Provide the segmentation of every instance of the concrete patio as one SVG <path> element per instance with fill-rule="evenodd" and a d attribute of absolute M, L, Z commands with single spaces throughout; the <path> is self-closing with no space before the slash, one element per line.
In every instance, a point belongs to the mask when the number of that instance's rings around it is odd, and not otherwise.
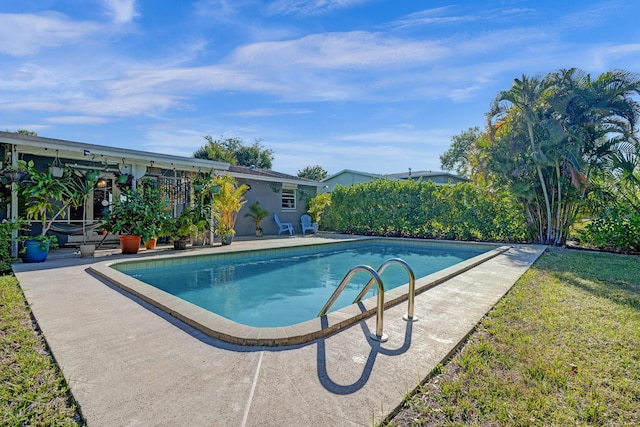
<path fill-rule="evenodd" d="M 544 246 L 514 245 L 510 250 L 416 297 L 415 314 L 420 320 L 410 324 L 401 319 L 407 308 L 403 303 L 385 311 L 384 332 L 390 337 L 386 343 L 371 341 L 368 333 L 375 328 L 375 318 L 370 318 L 336 334 L 304 345 L 285 347 L 241 347 L 210 338 L 86 271 L 89 266 L 108 257 L 130 259 L 134 256 L 120 256 L 117 250 L 100 250 L 94 259 L 82 259 L 71 252 L 56 252 L 43 264 L 14 264 L 14 271 L 48 343 L 89 426 L 371 426 L 384 419 L 435 366 L 446 358 L 544 250 Z M 233 250 L 307 244 L 332 237 L 320 235 L 233 241 Z M 216 246 L 196 250 L 218 253 L 227 249 Z M 141 250 L 140 257 L 150 255 Z"/>

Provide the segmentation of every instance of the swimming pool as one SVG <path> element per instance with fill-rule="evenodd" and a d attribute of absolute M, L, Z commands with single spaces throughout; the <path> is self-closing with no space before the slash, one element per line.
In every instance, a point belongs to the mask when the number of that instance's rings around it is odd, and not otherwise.
<path fill-rule="evenodd" d="M 349 269 L 359 264 L 367 264 L 376 269 L 387 259 L 397 257 L 404 259 L 413 269 L 417 278 L 426 277 L 445 271 L 456 265 L 474 263 L 489 256 L 498 246 L 490 244 L 466 244 L 403 239 L 369 238 L 343 242 L 255 251 L 244 251 L 219 254 L 173 257 L 141 261 L 109 263 L 110 274 L 103 270 L 96 272 L 177 317 L 182 318 L 185 307 L 191 312 L 196 312 L 198 318 L 207 317 L 206 313 L 214 314 L 215 323 L 220 323 L 220 318 L 230 321 L 233 331 L 242 330 L 244 335 L 262 335 L 272 346 L 277 341 L 275 331 L 282 328 L 306 329 L 302 325 L 318 322 L 317 314 Z M 371 277 L 358 272 L 334 306 L 320 329 L 331 330 L 346 323 L 345 312 L 357 319 L 370 315 L 371 303 L 368 299 L 355 309 L 351 302 Z M 406 298 L 407 271 L 391 266 L 381 275 L 385 285 L 386 306 Z M 224 339 L 231 335 L 214 331 L 214 336 Z M 391 298 L 386 295 L 399 289 Z M 260 340 L 248 340 L 252 343 L 265 342 Z M 200 320 L 190 322 L 200 326 Z M 338 315 L 341 321 L 332 321 Z M 376 294 L 374 288 L 368 296 Z M 231 339 L 232 342 L 247 341 Z"/>
<path fill-rule="evenodd" d="M 255 327 L 277 327 L 291 325 L 313 319 L 351 268 L 360 264 L 369 265 L 376 269 L 390 258 L 401 258 L 411 266 L 417 277 L 422 277 L 486 252 L 488 248 L 480 246 L 462 247 L 441 247 L 382 241 L 357 241 L 343 243 L 321 248 L 300 248 L 278 255 L 267 253 L 247 255 L 238 258 L 222 259 L 215 254 L 189 263 L 174 265 L 149 265 L 141 266 L 129 263 L 113 266 L 118 270 L 169 293 L 236 322 Z M 332 311 L 348 306 L 372 277 L 365 273 L 357 273 L 332 307 Z M 407 272 L 401 268 L 389 267 L 381 276 L 387 291 L 408 282 Z M 366 296 L 371 297 L 378 292 L 373 286 Z"/>

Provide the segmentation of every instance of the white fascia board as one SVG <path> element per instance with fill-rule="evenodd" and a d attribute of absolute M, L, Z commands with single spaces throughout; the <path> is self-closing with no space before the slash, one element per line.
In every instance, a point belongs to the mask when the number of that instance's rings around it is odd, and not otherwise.
<path fill-rule="evenodd" d="M 247 174 L 232 172 L 226 172 L 224 173 L 230 175 L 236 178 L 248 180 L 271 182 L 292 184 L 300 186 L 307 186 L 324 187 L 325 184 L 320 182 L 313 182 L 305 181 L 290 179 L 286 179 L 275 177 L 263 176 L 259 175 Z"/>
<path fill-rule="evenodd" d="M 88 160 L 98 162 L 121 163 L 130 164 L 143 164 L 149 166 L 152 161 L 154 167 L 166 169 L 174 169 L 184 171 L 205 172 L 212 169 L 222 171 L 226 171 L 229 167 L 228 163 L 208 160 L 126 149 L 76 142 L 3 132 L 0 132 L 0 143 L 11 144 L 17 146 L 18 153 L 29 154 L 55 158 L 57 149 L 59 157 L 77 160 Z"/>

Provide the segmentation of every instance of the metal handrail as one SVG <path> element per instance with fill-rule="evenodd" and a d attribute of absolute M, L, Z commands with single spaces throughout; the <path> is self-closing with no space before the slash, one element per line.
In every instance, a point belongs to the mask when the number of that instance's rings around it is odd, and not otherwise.
<path fill-rule="evenodd" d="M 407 321 L 416 321 L 419 319 L 414 316 L 415 290 L 415 276 L 413 271 L 409 265 L 403 260 L 399 258 L 392 258 L 385 261 L 377 270 L 378 275 L 381 275 L 388 266 L 392 264 L 397 264 L 403 266 L 408 273 L 409 277 L 409 282 L 408 305 L 407 314 L 403 316 L 403 319 Z M 354 300 L 353 303 L 360 302 L 362 299 L 370 289 L 374 281 L 372 278 L 365 286 Z"/>
<path fill-rule="evenodd" d="M 388 337 L 383 334 L 383 322 L 384 300 L 384 286 L 379 274 L 372 267 L 365 265 L 358 265 L 349 270 L 327 302 L 320 311 L 318 317 L 325 315 L 329 309 L 337 299 L 340 294 L 355 274 L 362 271 L 368 272 L 372 277 L 370 283 L 376 282 L 378 292 L 377 299 L 376 322 L 376 332 L 371 334 L 371 338 L 382 342 L 387 341 Z"/>

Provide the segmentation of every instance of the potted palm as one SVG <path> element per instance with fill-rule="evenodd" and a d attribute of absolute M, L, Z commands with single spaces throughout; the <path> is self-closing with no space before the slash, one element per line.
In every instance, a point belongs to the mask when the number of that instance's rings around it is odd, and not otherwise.
<path fill-rule="evenodd" d="M 48 169 L 42 173 L 36 170 L 32 161 L 27 164 L 29 179 L 23 183 L 22 193 L 27 201 L 26 213 L 27 219 L 36 221 L 42 224 L 40 235 L 24 237 L 23 262 L 42 262 L 46 260 L 49 249 L 55 247 L 57 240 L 55 235 L 51 236 L 47 234 L 55 220 L 64 217 L 69 206 L 77 197 L 70 173 L 66 170 L 62 177 L 53 177 Z"/>
<path fill-rule="evenodd" d="M 216 232 L 220 237 L 223 245 L 231 244 L 235 230 L 235 225 L 239 211 L 246 202 L 244 195 L 249 188 L 246 184 L 238 185 L 237 181 L 229 175 L 222 175 L 214 178 L 215 184 L 219 186 L 219 192 L 213 201 L 214 215 L 217 221 Z"/>
<path fill-rule="evenodd" d="M 201 245 L 205 243 L 207 237 L 212 238 L 210 236 L 213 226 L 213 215 L 212 217 L 214 195 L 219 194 L 220 187 L 216 184 L 215 178 L 211 173 L 199 172 L 192 181 L 192 185 L 194 197 L 193 213 L 194 223 L 198 229 L 197 233 L 193 236 L 193 242 L 197 245 Z"/>
<path fill-rule="evenodd" d="M 266 209 L 262 208 L 259 202 L 255 201 L 254 203 L 249 206 L 250 212 L 246 213 L 245 217 L 253 218 L 254 224 L 255 237 L 261 237 L 263 234 L 263 230 L 261 226 L 261 222 L 270 214 Z"/>

